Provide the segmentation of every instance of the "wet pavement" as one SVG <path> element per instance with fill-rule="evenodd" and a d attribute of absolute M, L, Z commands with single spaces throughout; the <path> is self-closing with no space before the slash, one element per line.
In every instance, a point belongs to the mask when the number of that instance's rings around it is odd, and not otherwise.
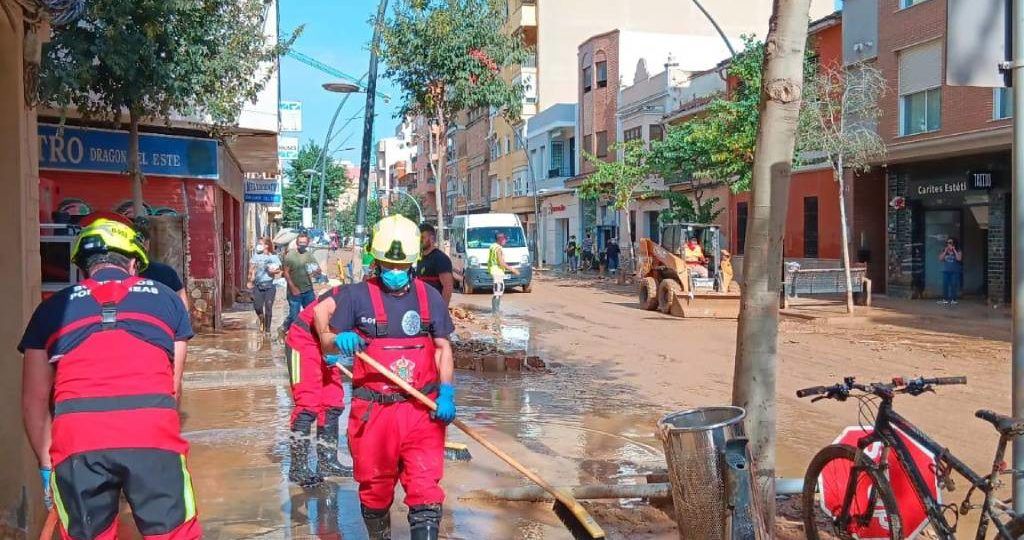
<path fill-rule="evenodd" d="M 289 484 L 286 479 L 290 459 L 287 451 L 288 421 L 291 404 L 283 358 L 283 345 L 256 332 L 253 314 L 241 311 L 225 315 L 225 332 L 197 337 L 191 344 L 182 408 L 185 435 L 192 444 L 190 466 L 207 539 L 305 539 L 365 538 L 354 482 L 350 479 L 331 479 L 316 488 L 304 489 Z M 638 399 L 626 414 L 606 397 L 621 390 L 611 385 L 612 373 L 578 372 L 571 366 L 549 363 L 552 373 L 492 374 L 457 371 L 459 416 L 555 485 L 644 482 L 644 474 L 664 469 L 664 460 L 654 426 L 658 410 Z M 469 462 L 448 462 L 443 485 L 448 493 L 442 537 L 453 539 L 552 539 L 571 538 L 546 504 L 485 502 L 460 498 L 477 489 L 523 486 L 529 482 L 456 429 L 449 428 L 448 439 L 468 444 L 474 458 Z M 663 514 L 651 515 L 636 513 L 637 500 L 600 505 L 601 521 L 613 538 L 673 538 L 671 521 Z M 492 338 L 504 348 L 534 350 L 529 320 L 510 317 L 496 325 Z M 409 537 L 400 487 L 392 511 L 396 538 Z M 603 519 L 640 515 L 619 532 Z M 340 460 L 348 465 L 350 459 L 343 450 Z"/>

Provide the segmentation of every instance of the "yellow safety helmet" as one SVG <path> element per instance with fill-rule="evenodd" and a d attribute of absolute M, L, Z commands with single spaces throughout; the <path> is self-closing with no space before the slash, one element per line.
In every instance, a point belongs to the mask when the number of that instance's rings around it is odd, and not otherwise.
<path fill-rule="evenodd" d="M 116 220 L 102 217 L 92 221 L 80 232 L 75 241 L 72 250 L 72 261 L 80 267 L 84 268 L 86 258 L 93 255 L 114 252 L 138 260 L 138 272 L 142 271 L 147 267 L 149 262 L 147 253 L 136 230 L 131 226 Z"/>
<path fill-rule="evenodd" d="M 373 226 L 372 233 L 372 240 L 370 246 L 370 252 L 375 259 L 384 262 L 400 264 L 413 264 L 419 259 L 420 251 L 420 234 L 418 226 L 406 217 L 396 214 L 382 219 Z"/>

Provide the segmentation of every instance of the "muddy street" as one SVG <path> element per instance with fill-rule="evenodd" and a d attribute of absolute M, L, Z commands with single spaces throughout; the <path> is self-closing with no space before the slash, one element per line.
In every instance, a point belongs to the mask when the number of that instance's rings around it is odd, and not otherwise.
<path fill-rule="evenodd" d="M 736 327 L 734 321 L 682 320 L 636 309 L 632 288 L 602 281 L 544 277 L 531 294 L 507 293 L 501 321 L 489 317 L 490 295 L 456 295 L 452 302 L 474 314 L 473 324 L 458 323 L 460 338 L 488 336 L 507 349 L 524 347 L 547 362 L 548 372 L 499 373 L 457 372 L 459 416 L 555 485 L 638 483 L 666 466 L 654 425 L 664 413 L 696 406 L 729 403 Z M 365 538 L 354 481 L 332 479 L 317 488 L 304 489 L 288 484 L 287 422 L 291 404 L 281 344 L 259 334 L 248 310 L 228 314 L 223 334 L 198 337 L 191 345 L 183 408 L 185 436 L 192 442 L 191 468 L 207 538 Z M 1008 409 L 1008 323 L 998 314 L 954 313 L 917 306 L 912 314 L 901 313 L 902 304 L 883 305 L 852 326 L 827 326 L 784 320 L 780 340 L 779 475 L 799 477 L 811 456 L 847 426 L 857 424 L 856 404 L 825 402 L 812 405 L 793 396 L 796 388 L 836 382 L 847 374 L 866 380 L 885 380 L 895 375 L 968 375 L 969 386 L 940 389 L 939 394 L 897 400 L 897 409 L 974 466 L 986 466 L 997 440 L 991 427 L 973 418 L 975 408 Z M 545 504 L 490 502 L 465 498 L 477 489 L 526 485 L 524 479 L 452 427 L 448 439 L 468 444 L 474 458 L 469 462 L 448 462 L 444 484 L 447 491 L 443 537 L 455 539 L 495 538 L 558 539 L 570 537 Z M 675 526 L 669 515 L 637 500 L 588 506 L 612 538 L 676 538 Z M 408 536 L 401 494 L 393 510 L 396 538 Z"/>

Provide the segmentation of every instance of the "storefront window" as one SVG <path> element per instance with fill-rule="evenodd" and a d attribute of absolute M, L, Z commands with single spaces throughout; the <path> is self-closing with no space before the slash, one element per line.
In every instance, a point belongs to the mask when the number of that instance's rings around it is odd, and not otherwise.
<path fill-rule="evenodd" d="M 924 91 L 902 96 L 901 101 L 902 128 L 901 135 L 911 135 L 939 130 L 941 123 L 941 88 L 934 88 Z"/>

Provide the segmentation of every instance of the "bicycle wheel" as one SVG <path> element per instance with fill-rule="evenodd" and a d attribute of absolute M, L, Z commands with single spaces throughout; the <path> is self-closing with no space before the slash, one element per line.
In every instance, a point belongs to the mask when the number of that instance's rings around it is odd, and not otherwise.
<path fill-rule="evenodd" d="M 862 464 L 872 462 L 856 448 L 846 445 L 831 445 L 821 450 L 812 460 L 805 476 L 801 508 L 807 540 L 831 539 L 878 538 L 896 540 L 902 539 L 902 524 L 890 485 L 882 472 L 873 467 L 857 467 L 859 453 Z M 845 500 L 851 482 L 856 489 L 847 506 Z"/>

